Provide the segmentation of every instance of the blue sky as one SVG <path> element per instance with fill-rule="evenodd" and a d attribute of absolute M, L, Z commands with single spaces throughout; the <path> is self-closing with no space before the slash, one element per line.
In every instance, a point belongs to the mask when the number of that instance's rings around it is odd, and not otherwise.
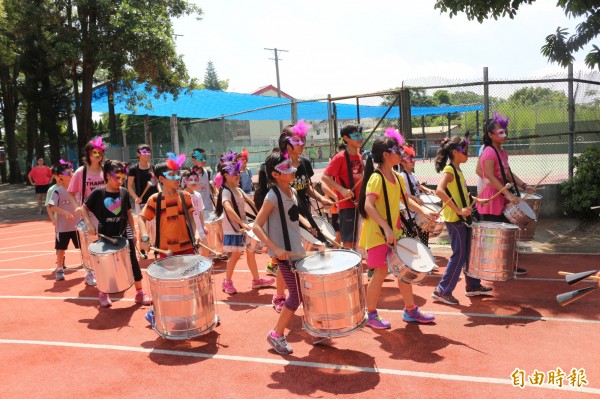
<path fill-rule="evenodd" d="M 281 54 L 280 69 L 281 89 L 295 97 L 308 99 L 373 92 L 416 82 L 439 82 L 435 77 L 454 79 L 481 78 L 483 66 L 489 67 L 490 78 L 523 78 L 544 76 L 561 71 L 557 65 L 549 63 L 540 53 L 545 37 L 561 25 L 573 33 L 580 20 L 568 19 L 554 1 L 539 0 L 530 6 L 523 6 L 515 19 L 490 20 L 480 24 L 461 15 L 452 18 L 433 9 L 434 0 L 373 0 L 369 2 L 352 0 L 291 1 L 275 0 L 193 0 L 205 13 L 200 21 L 190 17 L 174 20 L 178 51 L 183 56 L 191 76 L 203 79 L 208 60 L 212 60 L 220 79 L 229 79 L 229 91 L 248 93 L 262 86 L 276 83 L 274 62 L 271 54 L 263 48 L 278 48 L 290 51 Z M 586 70 L 583 61 L 587 48 L 576 54 L 575 70 Z"/>

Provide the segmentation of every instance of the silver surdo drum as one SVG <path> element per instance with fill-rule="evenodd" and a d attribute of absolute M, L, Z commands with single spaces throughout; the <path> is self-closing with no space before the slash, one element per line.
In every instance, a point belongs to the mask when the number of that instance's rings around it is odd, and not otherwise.
<path fill-rule="evenodd" d="M 535 220 L 531 221 L 527 226 L 525 230 L 520 231 L 519 235 L 518 240 L 523 241 L 530 241 L 534 239 L 535 233 L 540 212 L 541 204 L 543 197 L 538 194 L 533 194 L 521 193 L 521 197 L 530 207 L 535 215 Z"/>
<path fill-rule="evenodd" d="M 356 252 L 349 250 L 327 250 L 320 253 L 310 255 L 297 262 L 296 267 L 304 300 L 303 309 L 303 326 L 313 337 L 339 337 L 347 335 L 363 327 L 367 320 L 365 303 L 366 299 L 362 281 L 361 256 Z"/>
<path fill-rule="evenodd" d="M 517 226 L 523 230 L 528 229 L 530 224 L 535 221 L 537 218 L 535 213 L 526 201 L 520 201 L 519 203 L 515 204 L 508 203 L 504 209 L 503 213 L 509 222 Z"/>
<path fill-rule="evenodd" d="M 399 240 L 393 250 L 389 251 L 387 258 L 388 266 L 393 275 L 403 282 L 410 284 L 419 284 L 431 273 L 435 266 L 435 262 L 434 257 L 428 247 L 419 241 L 411 238 L 404 238 Z"/>
<path fill-rule="evenodd" d="M 222 225 L 223 215 L 221 217 L 217 217 L 215 213 L 212 211 L 203 214 L 205 223 L 205 227 L 208 229 L 207 240 L 208 246 L 218 253 L 223 253 L 223 238 L 224 238 Z"/>
<path fill-rule="evenodd" d="M 165 339 L 178 340 L 189 339 L 211 331 L 218 321 L 218 316 L 216 312 L 212 273 L 212 262 L 207 258 L 197 255 L 181 255 L 164 258 L 151 264 L 147 269 L 147 273 L 154 306 L 155 318 L 154 330 Z"/>
<path fill-rule="evenodd" d="M 79 239 L 81 255 L 82 257 L 82 266 L 88 271 L 93 272 L 92 266 L 92 262 L 90 257 L 89 246 L 90 244 L 98 239 L 98 236 L 89 234 L 84 220 L 80 220 L 76 225 L 77 234 Z"/>
<path fill-rule="evenodd" d="M 98 291 L 108 293 L 116 293 L 124 291 L 130 288 L 134 282 L 134 278 L 130 258 L 128 241 L 122 237 L 116 237 L 117 245 L 111 243 L 104 239 L 100 239 L 90 244 L 88 248 L 92 265 L 96 278 Z"/>
<path fill-rule="evenodd" d="M 465 268 L 465 274 L 471 277 L 489 281 L 506 281 L 514 278 L 514 272 L 516 267 L 517 251 L 517 236 L 519 232 L 519 227 L 513 224 L 490 222 L 481 222 L 472 224 L 472 240 L 470 254 L 469 266 Z"/>
<path fill-rule="evenodd" d="M 258 254 L 265 252 L 266 248 L 265 244 L 259 240 L 255 233 L 251 230 L 244 232 L 246 236 L 246 247 L 251 251 Z M 252 228 L 254 224 L 253 222 L 248 224 Z"/>

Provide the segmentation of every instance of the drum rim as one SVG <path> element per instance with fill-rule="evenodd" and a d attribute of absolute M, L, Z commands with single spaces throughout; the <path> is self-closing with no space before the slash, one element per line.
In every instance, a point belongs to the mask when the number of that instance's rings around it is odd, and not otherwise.
<path fill-rule="evenodd" d="M 163 281 L 168 280 L 180 280 L 192 276 L 199 276 L 203 274 L 213 268 L 212 261 L 209 259 L 201 255 L 183 254 L 185 255 L 176 255 L 165 258 L 153 262 L 146 268 L 146 273 L 149 277 Z M 184 257 L 189 258 L 194 257 L 198 257 L 204 259 L 208 263 L 208 267 L 204 270 L 199 273 L 188 276 L 157 276 L 152 274 L 151 271 L 155 269 L 160 268 L 164 270 L 164 267 L 158 264 L 158 263 L 169 260 L 173 260 L 176 258 L 181 258 Z"/>
<path fill-rule="evenodd" d="M 362 256 L 357 252 L 351 249 L 327 249 L 318 253 L 310 254 L 306 256 L 299 260 L 296 264 L 296 268 L 299 273 L 314 275 L 327 275 L 334 274 L 340 272 L 349 270 L 353 267 L 360 266 L 362 260 Z M 301 270 L 301 266 L 305 260 L 312 258 L 316 256 L 322 256 L 321 252 L 325 253 L 338 252 L 347 252 L 356 255 L 358 261 L 355 265 L 348 268 L 328 273 L 310 273 L 310 271 L 305 270 Z"/>
<path fill-rule="evenodd" d="M 423 247 L 429 255 L 431 259 L 433 264 L 432 268 L 428 271 L 420 271 L 412 269 L 410 269 L 419 273 L 430 273 L 435 267 L 435 258 L 429 247 L 424 244 L 420 241 L 416 239 L 408 237 L 404 237 L 397 241 L 399 243 L 405 240 L 410 240 L 414 241 L 419 245 Z M 396 249 L 394 249 L 394 251 L 396 255 L 404 264 L 406 264 L 402 258 L 400 258 Z"/>
<path fill-rule="evenodd" d="M 99 242 L 102 242 L 106 244 L 106 242 L 101 239 L 98 239 L 88 244 L 88 251 L 93 254 L 98 256 L 105 255 L 110 255 L 121 251 L 129 246 L 128 240 L 126 238 L 122 237 L 112 237 L 120 242 L 118 246 L 112 246 L 115 248 L 114 251 L 108 252 L 101 252 L 93 251 L 92 248 L 93 245 Z M 120 244 L 126 244 L 124 245 L 120 246 L 122 245 Z"/>

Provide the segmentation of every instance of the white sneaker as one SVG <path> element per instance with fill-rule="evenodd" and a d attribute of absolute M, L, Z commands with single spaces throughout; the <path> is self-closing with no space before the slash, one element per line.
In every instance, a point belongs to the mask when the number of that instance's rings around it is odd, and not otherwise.
<path fill-rule="evenodd" d="M 97 285 L 95 275 L 91 272 L 88 271 L 86 274 L 85 279 L 85 284 L 89 286 L 95 286 Z"/>

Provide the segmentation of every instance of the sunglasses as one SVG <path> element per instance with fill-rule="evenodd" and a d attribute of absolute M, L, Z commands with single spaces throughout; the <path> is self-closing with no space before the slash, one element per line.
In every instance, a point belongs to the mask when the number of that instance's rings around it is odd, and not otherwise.
<path fill-rule="evenodd" d="M 350 139 L 358 141 L 362 141 L 363 140 L 363 136 L 362 131 L 358 131 L 353 133 L 352 133 L 348 135 Z"/>
<path fill-rule="evenodd" d="M 463 148 L 462 146 L 458 146 L 454 149 L 459 152 L 463 154 L 464 155 L 468 155 L 468 146 L 466 146 Z"/>
<path fill-rule="evenodd" d="M 174 181 L 180 181 L 181 177 L 181 175 L 176 171 L 165 171 L 164 173 L 163 171 L 163 176 L 169 180 Z"/>
<path fill-rule="evenodd" d="M 192 158 L 199 162 L 204 162 L 208 159 L 207 158 L 204 154 L 199 152 L 200 151 L 194 151 L 192 154 Z"/>

